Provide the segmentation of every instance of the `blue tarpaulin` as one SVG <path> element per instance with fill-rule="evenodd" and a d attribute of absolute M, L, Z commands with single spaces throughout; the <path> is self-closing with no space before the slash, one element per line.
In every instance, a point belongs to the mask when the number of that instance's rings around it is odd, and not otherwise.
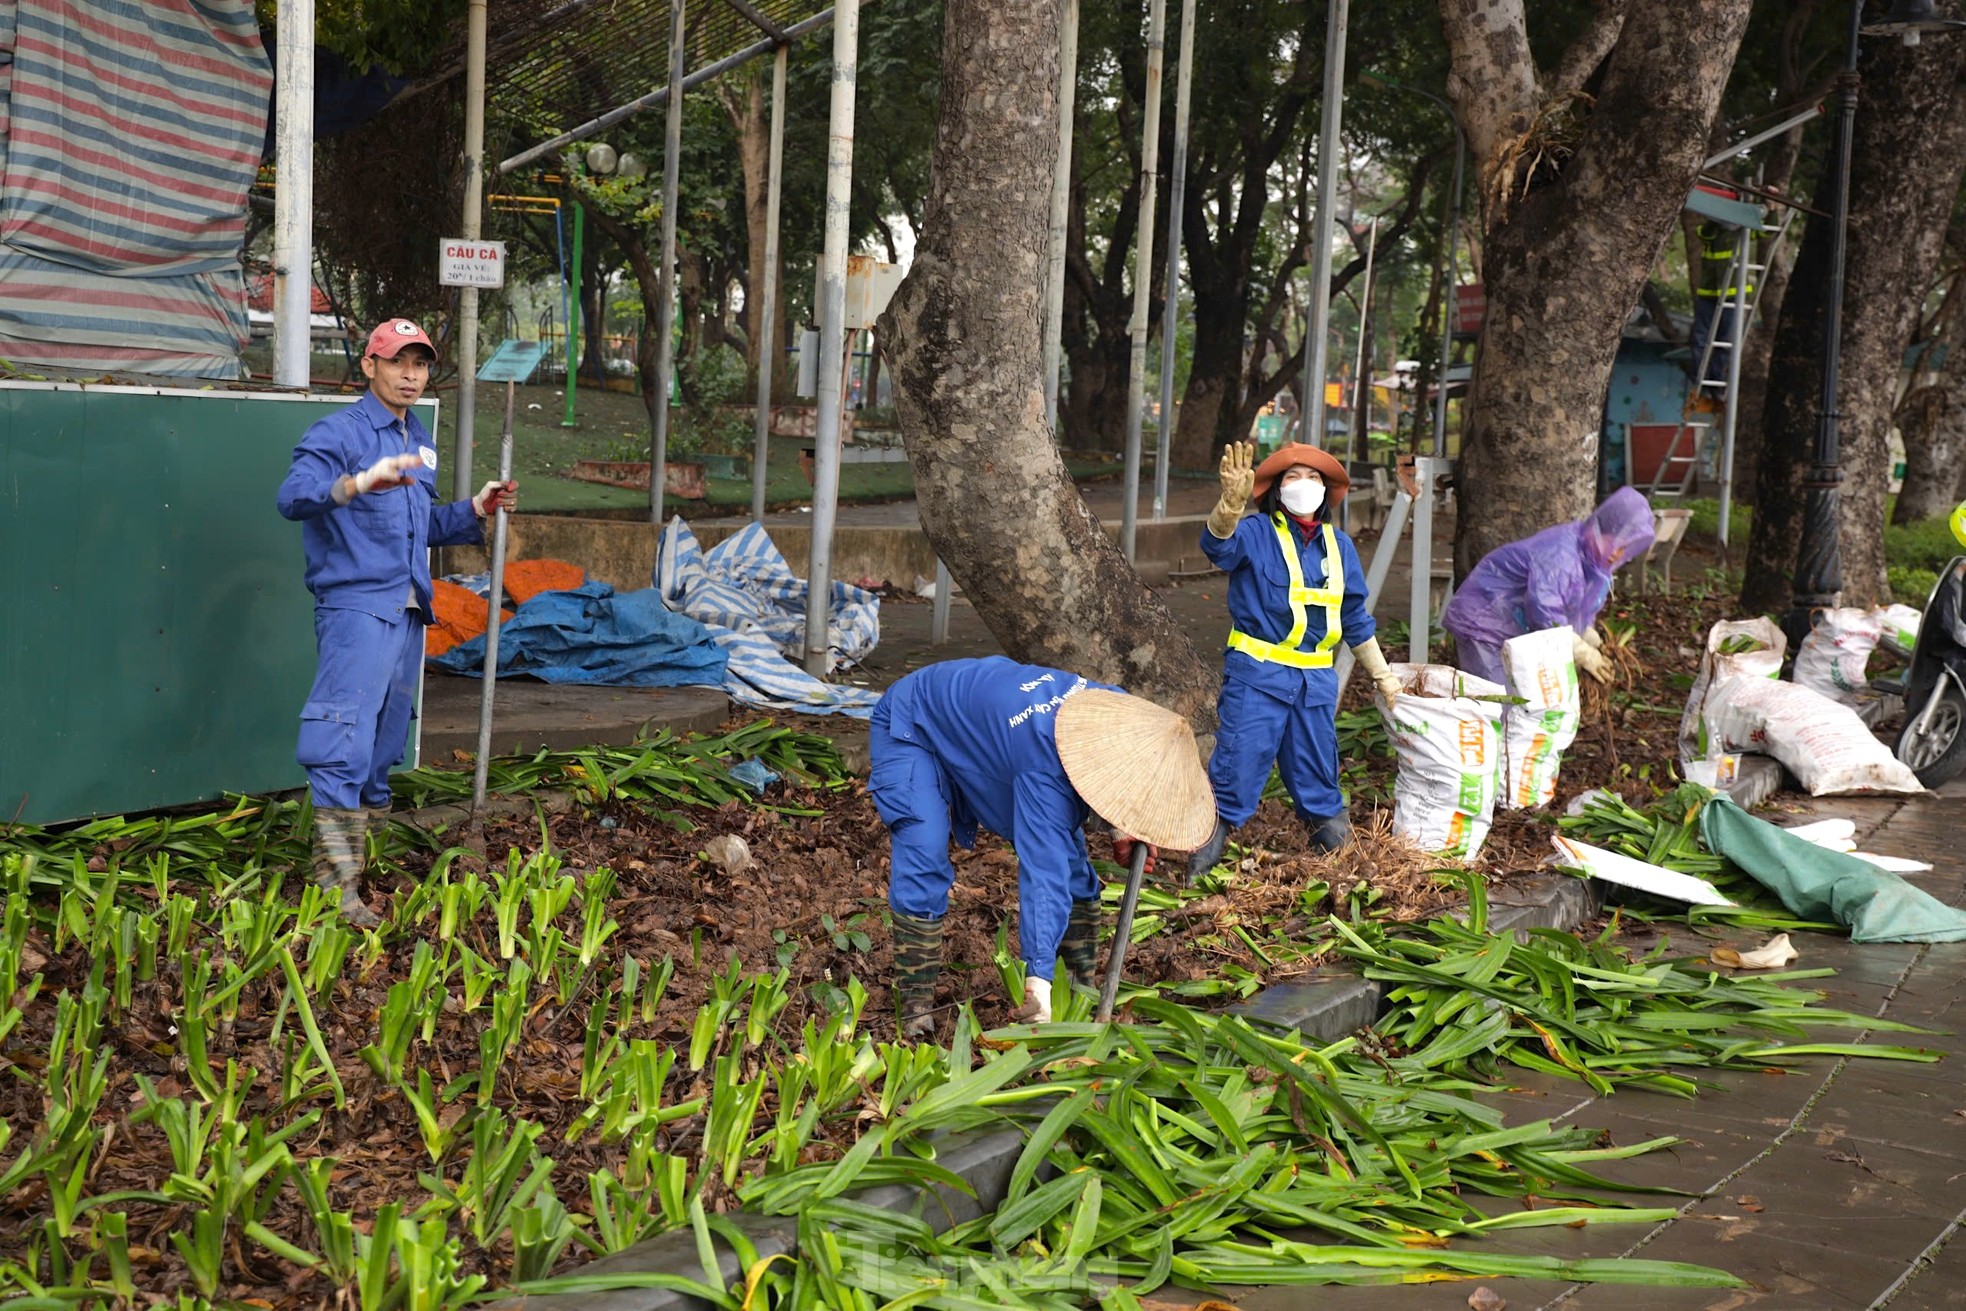
<path fill-rule="evenodd" d="M 668 609 L 653 588 L 617 594 L 609 585 L 591 580 L 577 589 L 543 592 L 524 603 L 500 628 L 498 676 L 528 675 L 550 683 L 666 687 L 688 685 L 723 686 L 728 658 L 704 624 Z M 486 638 L 481 634 L 429 662 L 442 670 L 472 676 L 482 673 Z"/>

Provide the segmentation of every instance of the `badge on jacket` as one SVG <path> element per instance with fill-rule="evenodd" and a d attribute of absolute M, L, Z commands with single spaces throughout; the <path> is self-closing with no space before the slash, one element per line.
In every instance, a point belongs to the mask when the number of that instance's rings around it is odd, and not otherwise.
<path fill-rule="evenodd" d="M 419 447 L 419 453 L 425 467 L 435 471 L 437 466 L 437 452 L 430 446 L 424 445 Z"/>

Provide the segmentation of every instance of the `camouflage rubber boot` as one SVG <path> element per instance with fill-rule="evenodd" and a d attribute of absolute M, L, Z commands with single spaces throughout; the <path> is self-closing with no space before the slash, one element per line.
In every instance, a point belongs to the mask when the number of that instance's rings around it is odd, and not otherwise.
<path fill-rule="evenodd" d="M 1353 832 L 1347 813 L 1341 812 L 1325 817 L 1306 817 L 1304 821 L 1309 837 L 1310 847 L 1314 852 L 1327 853 L 1338 850 L 1351 840 Z"/>
<path fill-rule="evenodd" d="M 1089 990 L 1096 987 L 1097 948 L 1102 919 L 1101 903 L 1096 900 L 1073 901 L 1065 935 L 1059 950 L 1072 986 Z"/>
<path fill-rule="evenodd" d="M 1212 870 L 1221 857 L 1232 828 L 1224 821 L 1218 818 L 1211 836 L 1203 846 L 1191 854 L 1186 870 L 1187 881 L 1191 883 Z"/>
<path fill-rule="evenodd" d="M 313 838 L 313 879 L 319 886 L 339 892 L 341 914 L 353 927 L 373 928 L 382 922 L 362 900 L 360 892 L 361 876 L 366 857 L 365 834 L 366 823 L 363 811 L 328 808 L 315 811 Z"/>
<path fill-rule="evenodd" d="M 911 1040 L 931 1037 L 935 1027 L 934 997 L 942 966 L 944 925 L 942 920 L 913 917 L 897 911 L 893 913 L 894 989 L 902 1037 Z"/>

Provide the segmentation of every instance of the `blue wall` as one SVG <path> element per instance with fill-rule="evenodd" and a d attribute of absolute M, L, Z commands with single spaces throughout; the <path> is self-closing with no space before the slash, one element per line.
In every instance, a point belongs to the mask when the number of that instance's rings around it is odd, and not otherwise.
<path fill-rule="evenodd" d="M 1603 494 L 1625 483 L 1626 430 L 1629 424 L 1676 423 L 1681 418 L 1689 379 L 1680 361 L 1664 358 L 1670 347 L 1664 343 L 1627 338 L 1622 340 L 1613 368 L 1601 431 L 1600 490 Z"/>

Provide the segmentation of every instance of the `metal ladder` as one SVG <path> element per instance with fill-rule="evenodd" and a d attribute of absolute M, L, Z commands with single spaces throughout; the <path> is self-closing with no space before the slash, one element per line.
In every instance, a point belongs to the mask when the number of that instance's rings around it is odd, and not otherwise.
<path fill-rule="evenodd" d="M 1698 477 L 1712 423 L 1692 418 L 1692 404 L 1716 387 L 1727 411 L 1732 411 L 1738 401 L 1728 377 L 1709 377 L 1717 346 L 1729 350 L 1730 369 L 1755 317 L 1765 285 L 1765 272 L 1774 263 L 1794 221 L 1796 210 L 1784 206 L 1781 223 L 1767 245 L 1765 258 L 1760 263 L 1750 260 L 1751 234 L 1743 233 L 1729 267 L 1728 286 L 1740 288 L 1744 278 L 1754 278 L 1753 289 L 1746 297 L 1735 296 L 1731 338 L 1722 340 L 1719 319 L 1702 350 L 1693 376 L 1697 379 L 1680 423 L 1648 489 L 1648 496 L 1683 500 Z"/>

